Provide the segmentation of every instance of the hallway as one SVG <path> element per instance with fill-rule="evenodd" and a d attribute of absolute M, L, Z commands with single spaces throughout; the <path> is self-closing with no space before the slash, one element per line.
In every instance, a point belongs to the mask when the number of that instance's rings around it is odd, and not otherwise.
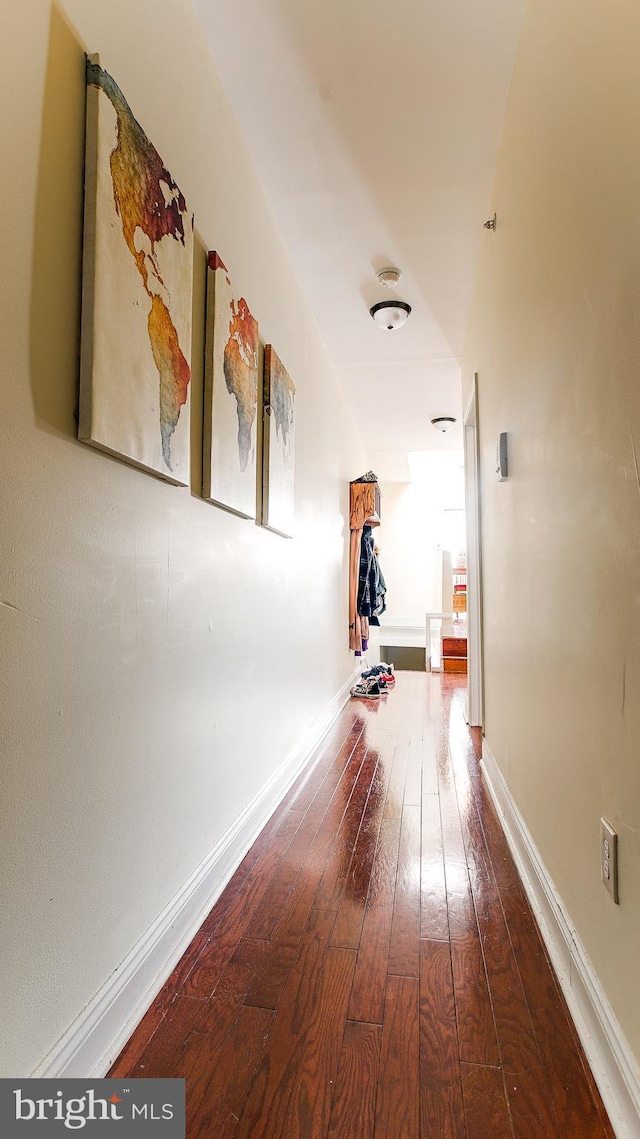
<path fill-rule="evenodd" d="M 186 1076 L 189 1138 L 276 1139 L 280 1137 L 366 1139 L 596 1139 L 613 1134 L 585 1062 L 479 771 L 480 735 L 464 725 L 465 677 L 400 672 L 395 688 L 378 702 L 350 701 L 322 745 L 317 765 L 297 782 L 248 854 L 111 1071 L 110 1076 Z"/>

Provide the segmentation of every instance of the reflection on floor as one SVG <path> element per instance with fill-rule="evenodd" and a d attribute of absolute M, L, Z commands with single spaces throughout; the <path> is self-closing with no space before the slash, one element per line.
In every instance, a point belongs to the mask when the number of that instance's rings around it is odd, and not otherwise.
<path fill-rule="evenodd" d="M 463 715 L 464 677 L 401 672 L 394 690 L 374 704 L 352 699 L 320 749 L 318 763 L 294 787 L 253 846 L 113 1068 L 110 1075 L 187 1077 L 188 1139 L 278 1139 L 282 1137 L 351 1139 L 602 1139 L 613 1134 L 576 1037 L 503 836 L 478 772 L 479 734 L 466 728 Z"/>

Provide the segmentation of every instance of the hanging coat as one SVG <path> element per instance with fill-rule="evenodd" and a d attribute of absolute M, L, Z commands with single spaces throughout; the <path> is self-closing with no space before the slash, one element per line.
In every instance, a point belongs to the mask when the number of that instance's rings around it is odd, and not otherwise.
<path fill-rule="evenodd" d="M 386 609 L 385 597 L 386 587 L 375 551 L 372 530 L 371 526 L 364 526 L 361 539 L 357 610 L 359 616 L 368 618 L 370 625 L 379 625 L 379 617 Z"/>

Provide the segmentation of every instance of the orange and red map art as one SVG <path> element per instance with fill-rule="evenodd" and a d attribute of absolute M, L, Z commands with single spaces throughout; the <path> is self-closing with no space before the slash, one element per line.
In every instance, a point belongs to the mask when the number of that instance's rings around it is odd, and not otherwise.
<path fill-rule="evenodd" d="M 205 361 L 204 497 L 245 517 L 255 518 L 256 509 L 257 431 L 259 362 L 259 327 L 244 296 L 236 296 L 226 268 L 217 252 L 210 252 L 208 259 L 207 315 L 207 343 Z"/>
<path fill-rule="evenodd" d="M 87 60 L 87 84 L 107 98 L 115 114 L 115 136 L 108 162 L 113 210 L 117 228 L 99 213 L 107 198 L 100 198 L 100 171 L 98 175 L 97 268 L 110 281 L 112 293 L 117 292 L 118 280 L 113 265 L 118 266 L 125 296 L 129 297 L 127 321 L 136 321 L 142 339 L 146 339 L 146 366 L 130 357 L 130 391 L 123 394 L 123 416 L 148 413 L 150 402 L 143 397 L 135 403 L 135 384 L 149 384 L 148 367 L 155 368 L 156 397 L 153 401 L 158 447 L 144 438 L 149 424 L 130 422 L 131 451 L 138 452 L 127 456 L 127 449 L 117 439 L 112 447 L 109 439 L 98 439 L 97 444 L 113 450 L 176 481 L 188 481 L 188 471 L 177 472 L 172 447 L 182 410 L 188 402 L 190 378 L 190 339 L 192 251 L 192 219 L 187 210 L 185 199 L 158 153 L 133 114 L 118 85 L 96 61 Z M 105 270 L 106 254 L 100 262 L 100 240 L 109 252 L 107 239 L 101 237 L 100 226 L 106 227 L 108 240 L 113 244 L 118 233 L 139 285 L 125 280 L 126 264 L 120 253 L 112 250 Z M 127 368 L 127 347 L 115 345 L 113 365 L 114 396 L 117 384 L 123 384 L 122 367 Z M 102 132 L 97 146 L 104 146 L 104 112 L 98 121 Z M 100 342 L 110 346 L 116 342 L 114 330 Z M 104 316 L 103 311 L 94 313 L 94 328 Z M 109 365 L 101 358 L 105 376 Z M 118 297 L 110 298 L 116 307 Z M 96 382 L 105 383 L 101 375 Z"/>

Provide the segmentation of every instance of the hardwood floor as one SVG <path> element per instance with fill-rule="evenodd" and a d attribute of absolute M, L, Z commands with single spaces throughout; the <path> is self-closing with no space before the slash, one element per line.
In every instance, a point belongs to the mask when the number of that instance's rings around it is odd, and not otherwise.
<path fill-rule="evenodd" d="M 318 764 L 296 784 L 253 846 L 110 1072 L 110 1076 L 186 1076 L 189 1139 L 518 1139 L 611 1139 L 613 1133 L 581 1050 L 500 827 L 479 774 L 480 732 L 466 728 L 463 713 L 465 677 L 399 672 L 395 689 L 375 704 L 352 699 L 322 745 Z"/>

